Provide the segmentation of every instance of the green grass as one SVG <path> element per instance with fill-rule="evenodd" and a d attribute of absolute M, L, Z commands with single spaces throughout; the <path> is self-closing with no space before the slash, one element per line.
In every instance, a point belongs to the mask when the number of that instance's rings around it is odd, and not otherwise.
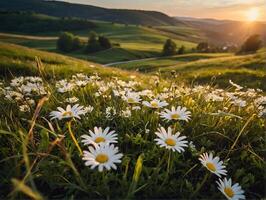
<path fill-rule="evenodd" d="M 191 62 L 199 60 L 203 60 L 208 59 L 222 57 L 230 56 L 232 54 L 222 53 L 214 53 L 216 54 L 210 53 L 196 53 L 192 54 L 188 54 L 173 56 L 158 58 L 146 61 L 135 61 L 130 63 L 120 64 L 119 64 L 115 66 L 122 69 L 133 70 L 137 70 L 143 72 L 150 72 L 158 70 L 165 67 L 173 66 L 177 65 Z"/>
<path fill-rule="evenodd" d="M 201 84 L 213 81 L 214 84 L 217 84 L 221 87 L 227 87 L 229 83 L 227 81 L 231 79 L 244 86 L 258 88 L 266 91 L 266 53 L 263 49 L 256 54 L 246 55 L 239 55 L 239 56 L 231 54 L 188 54 L 177 56 L 162 58 L 146 61 L 139 61 L 123 64 L 119 64 L 116 66 L 122 69 L 133 70 L 152 73 L 159 71 L 166 77 L 172 77 L 171 73 L 174 71 L 176 73 L 177 79 L 190 82 L 194 81 Z"/>
<path fill-rule="evenodd" d="M 78 35 L 86 42 L 90 31 L 94 31 L 101 35 L 108 36 L 106 37 L 110 38 L 112 43 L 119 43 L 121 48 L 113 48 L 106 51 L 92 54 L 87 54 L 83 52 L 79 51 L 67 54 L 71 56 L 105 64 L 105 63 L 109 63 L 121 61 L 139 59 L 145 57 L 154 57 L 160 55 L 165 41 L 168 38 L 172 35 L 163 34 L 155 29 L 140 26 L 130 25 L 127 26 L 119 24 L 114 24 L 103 22 L 96 22 L 97 28 L 84 31 L 73 31 L 73 33 Z M 50 51 L 57 52 L 56 47 L 56 39 L 49 39 L 49 37 L 56 37 L 60 34 L 57 32 L 52 32 L 50 33 L 44 33 L 38 34 L 39 38 L 33 38 L 29 39 L 27 34 L 23 39 L 23 36 L 19 38 L 11 35 L 0 36 L 0 41 L 4 42 L 8 42 L 38 49 Z M 195 43 L 177 39 L 174 39 L 178 47 L 184 45 L 188 51 L 196 45 Z"/>
<path fill-rule="evenodd" d="M 98 199 L 221 199 L 226 197 L 218 190 L 216 182 L 219 178 L 207 170 L 198 159 L 203 152 L 212 152 L 222 160 L 228 172 L 227 178 L 232 178 L 233 183 L 239 183 L 244 191 L 247 199 L 262 199 L 266 197 L 264 185 L 266 164 L 264 159 L 265 151 L 265 119 L 260 114 L 259 107 L 259 98 L 263 98 L 263 93 L 256 91 L 236 91 L 233 86 L 224 90 L 211 87 L 208 83 L 205 87 L 188 86 L 179 80 L 152 74 L 143 75 L 132 72 L 125 72 L 119 69 L 107 68 L 97 64 L 53 53 L 35 50 L 15 45 L 0 43 L 0 163 L 1 167 L 0 174 L 1 185 L 0 194 L 1 199 Z M 67 120 L 51 120 L 49 114 L 59 107 L 67 108 L 66 98 L 77 96 L 79 105 L 94 107 L 92 112 L 72 121 L 71 129 L 83 151 L 89 148 L 81 143 L 81 135 L 86 134 L 96 126 L 115 130 L 118 135 L 117 147 L 123 155 L 121 162 L 116 164 L 117 170 L 100 172 L 85 165 L 67 127 Z M 169 104 L 166 108 L 181 106 L 187 108 L 191 113 L 191 119 L 187 121 L 165 121 L 157 114 L 164 109 L 152 109 L 141 104 L 137 104 L 142 109 L 138 110 L 132 110 L 133 106 L 127 103 L 123 97 L 127 91 L 141 92 L 141 99 L 149 101 L 156 97 L 164 99 Z M 175 134 L 178 130 L 188 141 L 192 141 L 195 146 L 184 147 L 184 152 L 177 153 L 158 146 L 154 140 L 157 129 L 162 126 L 166 128 L 171 127 Z M 48 94 L 48 100 L 38 104 L 44 95 L 38 95 L 39 86 L 29 93 L 21 87 L 10 84 L 10 79 L 21 75 L 27 75 L 41 76 L 42 82 Z M 56 86 L 60 79 L 66 79 L 68 83 L 76 84 L 76 79 L 70 77 L 80 71 L 91 78 L 85 87 L 76 87 L 67 93 L 58 93 Z M 227 97 L 233 95 L 237 100 L 246 102 L 246 106 L 240 107 L 234 104 L 234 100 Z M 35 56 L 42 60 L 41 70 L 36 69 Z M 221 96 L 223 101 L 209 101 L 209 96 Z M 29 112 L 19 111 L 22 105 L 29 107 Z M 254 67 L 251 62 L 242 62 L 244 66 L 251 64 L 247 71 Z M 117 112 L 110 115 L 106 112 L 110 107 Z M 226 59 L 233 56 L 228 55 L 224 58 L 212 58 L 208 59 Z M 18 93 L 24 95 L 20 98 L 15 98 Z M 23 79 L 22 85 L 28 83 L 27 79 Z M 123 113 L 130 110 L 130 117 Z M 95 72 L 100 76 L 95 78 Z M 13 98 L 9 97 L 10 91 Z M 208 71 L 213 68 L 209 66 Z"/>
<path fill-rule="evenodd" d="M 58 76 L 64 77 L 70 74 L 82 72 L 91 73 L 98 73 L 104 76 L 110 76 L 115 75 L 120 76 L 125 78 L 129 75 L 127 72 L 117 69 L 108 67 L 104 67 L 99 64 L 76 59 L 58 54 L 40 51 L 16 45 L 9 44 L 0 42 L 0 73 L 2 77 L 10 77 L 16 75 L 28 74 L 29 75 L 38 75 L 38 72 L 36 64 L 36 57 L 40 58 L 43 63 L 45 67 L 46 72 L 49 77 Z M 141 77 L 144 75 L 137 75 Z"/>
<path fill-rule="evenodd" d="M 203 41 L 207 40 L 203 33 L 199 30 L 192 27 L 186 26 L 156 26 L 154 28 L 160 31 L 162 31 L 162 33 L 169 34 L 173 35 L 172 36 L 172 37 L 177 38 L 182 40 L 186 40 L 193 41 L 197 43 L 201 41 Z"/>
<path fill-rule="evenodd" d="M 199 83 L 207 83 L 212 80 L 220 86 L 224 87 L 228 86 L 228 80 L 230 79 L 236 82 L 241 85 L 248 87 L 259 88 L 266 91 L 266 53 L 264 50 L 255 54 L 247 55 L 236 56 L 234 55 L 226 57 L 216 58 L 209 59 L 174 65 L 175 66 L 165 67 L 161 69 L 161 73 L 162 73 L 168 76 L 170 71 L 174 70 L 180 76 L 185 80 L 191 81 L 195 81 Z"/>

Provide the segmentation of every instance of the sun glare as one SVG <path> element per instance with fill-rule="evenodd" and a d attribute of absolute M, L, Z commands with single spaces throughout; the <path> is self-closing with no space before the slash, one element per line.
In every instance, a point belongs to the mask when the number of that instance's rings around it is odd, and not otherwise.
<path fill-rule="evenodd" d="M 259 10 L 256 8 L 251 8 L 251 9 L 247 11 L 246 16 L 247 16 L 247 20 L 251 22 L 257 20 L 259 16 Z"/>

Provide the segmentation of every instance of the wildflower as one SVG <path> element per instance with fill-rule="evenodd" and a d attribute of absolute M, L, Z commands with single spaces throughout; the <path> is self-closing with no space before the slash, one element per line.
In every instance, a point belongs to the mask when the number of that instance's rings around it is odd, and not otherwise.
<path fill-rule="evenodd" d="M 116 115 L 116 109 L 113 107 L 107 107 L 105 111 L 106 117 L 108 119 L 112 118 L 111 117 Z"/>
<path fill-rule="evenodd" d="M 232 103 L 232 104 L 236 106 L 243 107 L 247 106 L 246 105 L 246 101 L 245 101 L 241 99 L 236 99 L 230 102 Z"/>
<path fill-rule="evenodd" d="M 115 131 L 110 131 L 109 133 L 110 127 L 105 128 L 104 130 L 100 127 L 94 127 L 94 132 L 90 130 L 89 131 L 90 134 L 88 135 L 83 135 L 80 137 L 84 139 L 81 142 L 85 145 L 91 145 L 89 144 L 97 145 L 101 143 L 105 144 L 112 143 L 117 143 L 117 133 L 116 135 Z"/>
<path fill-rule="evenodd" d="M 196 147 L 192 141 L 190 141 L 188 145 L 189 148 L 193 151 L 197 151 Z"/>
<path fill-rule="evenodd" d="M 19 106 L 19 110 L 22 112 L 29 112 L 30 111 L 30 107 L 26 104 L 24 105 Z"/>
<path fill-rule="evenodd" d="M 166 109 L 162 112 L 160 113 L 161 117 L 162 118 L 169 121 L 172 120 L 181 120 L 188 121 L 190 119 L 191 113 L 189 110 L 188 112 L 186 107 L 182 107 L 178 106 L 177 108 L 173 107 L 172 108 L 171 110 L 167 109 Z"/>
<path fill-rule="evenodd" d="M 122 110 L 121 116 L 127 118 L 131 117 L 131 111 L 128 107 L 126 110 Z"/>
<path fill-rule="evenodd" d="M 64 79 L 59 81 L 56 83 L 57 92 L 58 91 L 59 93 L 63 93 L 71 91 L 75 88 L 75 85 L 72 83 L 66 82 L 68 81 Z"/>
<path fill-rule="evenodd" d="M 225 196 L 228 200 L 234 200 L 245 199 L 244 192 L 241 187 L 238 183 L 235 183 L 233 186 L 232 183 L 231 177 L 228 181 L 225 177 L 224 180 L 219 179 L 219 183 L 217 180 L 216 183 L 218 184 L 218 188 Z"/>
<path fill-rule="evenodd" d="M 141 110 L 141 107 L 139 106 L 134 106 L 133 105 L 132 110 Z"/>
<path fill-rule="evenodd" d="M 93 169 L 98 166 L 98 169 L 101 173 L 105 167 L 108 170 L 112 169 L 110 168 L 117 169 L 116 163 L 121 163 L 121 159 L 123 155 L 123 154 L 118 152 L 118 148 L 116 147 L 112 144 L 113 145 L 98 145 L 94 148 L 90 146 L 89 149 L 89 151 L 83 151 L 83 158 L 81 159 L 85 160 L 85 166 L 90 166 L 91 169 Z"/>
<path fill-rule="evenodd" d="M 90 105 L 85 107 L 84 106 L 84 111 L 87 113 L 91 113 L 94 109 L 94 107 Z"/>
<path fill-rule="evenodd" d="M 240 90 L 244 88 L 243 87 L 237 84 L 230 80 L 229 79 L 229 83 L 233 86 L 236 87 L 236 90 Z"/>
<path fill-rule="evenodd" d="M 206 95 L 205 98 L 207 102 L 211 101 L 215 101 L 220 102 L 224 100 L 224 97 L 221 96 L 213 93 L 210 93 Z"/>
<path fill-rule="evenodd" d="M 174 134 L 172 134 L 172 128 L 170 127 L 169 126 L 167 131 L 162 127 L 157 129 L 159 131 L 154 133 L 159 137 L 155 139 L 155 140 L 160 147 L 164 147 L 173 151 L 176 151 L 180 153 L 183 151 L 185 151 L 183 147 L 187 147 L 188 145 L 187 146 L 188 141 L 184 140 L 186 139 L 186 136 L 181 136 L 180 138 L 180 132 L 178 132 Z"/>
<path fill-rule="evenodd" d="M 224 165 L 223 166 L 223 161 L 220 161 L 220 158 L 217 156 L 213 158 L 213 154 L 211 153 L 208 155 L 207 153 L 203 153 L 200 157 L 199 159 L 204 167 L 206 167 L 210 172 L 215 174 L 219 177 L 221 177 L 221 175 L 226 175 L 227 173 L 227 172 Z"/>
<path fill-rule="evenodd" d="M 264 118 L 266 118 L 266 108 L 265 108 L 259 112 L 258 116 Z"/>
<path fill-rule="evenodd" d="M 136 93 L 131 92 L 127 93 L 127 95 L 123 98 L 130 104 L 135 104 L 140 103 L 141 100 L 138 94 Z"/>
<path fill-rule="evenodd" d="M 143 101 L 143 105 L 144 105 L 151 108 L 161 108 L 166 106 L 169 104 L 165 101 L 161 101 L 157 99 L 152 100 L 151 102 Z"/>
<path fill-rule="evenodd" d="M 71 105 L 67 105 L 66 110 L 62 109 L 64 108 L 58 107 L 58 109 L 57 107 L 58 111 L 53 111 L 50 113 L 50 117 L 53 117 L 50 119 L 56 119 L 56 118 L 60 120 L 70 118 L 76 118 L 80 119 L 80 115 L 82 115 L 86 114 L 86 110 L 84 110 L 83 106 L 79 106 L 79 104 L 75 104 L 72 108 Z"/>
<path fill-rule="evenodd" d="M 66 102 L 69 103 L 75 103 L 79 101 L 79 99 L 78 98 L 74 96 L 74 97 L 68 98 L 64 101 Z"/>

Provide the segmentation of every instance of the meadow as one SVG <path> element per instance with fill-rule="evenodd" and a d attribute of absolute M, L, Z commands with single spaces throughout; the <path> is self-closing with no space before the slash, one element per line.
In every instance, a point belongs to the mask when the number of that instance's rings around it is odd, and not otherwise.
<path fill-rule="evenodd" d="M 88 54 L 81 51 L 77 51 L 69 53 L 59 52 L 56 48 L 56 41 L 60 32 L 44 32 L 31 34 L 19 32 L 5 33 L 0 34 L 0 40 L 3 42 L 8 42 L 47 51 L 55 52 L 103 64 L 129 60 L 140 59 L 150 57 L 156 57 L 161 56 L 162 47 L 166 39 L 170 37 L 169 33 L 160 31 L 154 28 L 145 26 L 129 25 L 96 21 L 93 22 L 98 26 L 87 30 L 77 31 L 70 31 L 81 38 L 85 42 L 87 42 L 90 31 L 95 31 L 97 34 L 106 36 L 115 44 L 120 44 L 120 47 L 114 47 L 110 49 L 94 53 Z M 192 48 L 196 46 L 196 43 L 182 40 L 183 38 L 174 37 L 174 41 L 176 42 L 178 48 L 184 45 L 189 52 Z"/>
<path fill-rule="evenodd" d="M 190 83 L 192 82 L 202 84 L 213 84 L 223 88 L 230 86 L 228 82 L 231 79 L 245 87 L 258 88 L 266 92 L 266 54 L 265 49 L 262 49 L 255 54 L 241 55 L 237 55 L 230 53 L 197 53 L 173 56 L 170 57 L 158 58 L 146 61 L 139 61 L 115 65 L 116 67 L 133 71 L 136 70 L 142 72 L 154 74 L 159 73 L 166 78 L 174 77 L 174 79 L 184 82 Z"/>
<path fill-rule="evenodd" d="M 126 71 L 70 57 L 0 42 L 0 68 L 1 72 L 0 91 L 1 98 L 0 107 L 0 134 L 1 142 L 0 161 L 1 165 L 0 178 L 0 198 L 23 199 L 27 198 L 38 199 L 79 199 L 83 198 L 98 199 L 152 199 L 156 198 L 169 199 L 215 199 L 232 198 L 261 199 L 265 198 L 265 132 L 266 98 L 263 89 L 265 74 L 263 60 L 265 52 L 243 57 L 228 54 L 194 55 L 178 56 L 170 58 L 161 58 L 151 64 L 162 73 L 150 73 L 144 74 L 134 71 Z M 222 69 L 229 64 L 237 70 L 252 70 L 261 75 L 261 87 L 245 87 L 228 80 L 223 80 L 227 85 L 224 89 L 209 84 L 187 84 L 176 77 L 176 72 L 188 71 L 192 69 L 201 74 L 205 65 L 207 71 Z M 160 59 L 169 64 L 161 68 Z M 184 64 L 183 59 L 191 61 Z M 171 75 L 166 76 L 166 69 Z M 257 70 L 251 68 L 259 66 Z"/>

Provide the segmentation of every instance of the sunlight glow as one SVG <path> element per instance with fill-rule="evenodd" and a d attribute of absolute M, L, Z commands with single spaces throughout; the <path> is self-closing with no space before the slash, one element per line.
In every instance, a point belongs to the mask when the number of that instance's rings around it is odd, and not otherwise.
<path fill-rule="evenodd" d="M 258 8 L 251 8 L 251 9 L 247 11 L 246 16 L 247 16 L 247 20 L 252 22 L 253 21 L 257 20 L 259 16 L 259 12 Z"/>

